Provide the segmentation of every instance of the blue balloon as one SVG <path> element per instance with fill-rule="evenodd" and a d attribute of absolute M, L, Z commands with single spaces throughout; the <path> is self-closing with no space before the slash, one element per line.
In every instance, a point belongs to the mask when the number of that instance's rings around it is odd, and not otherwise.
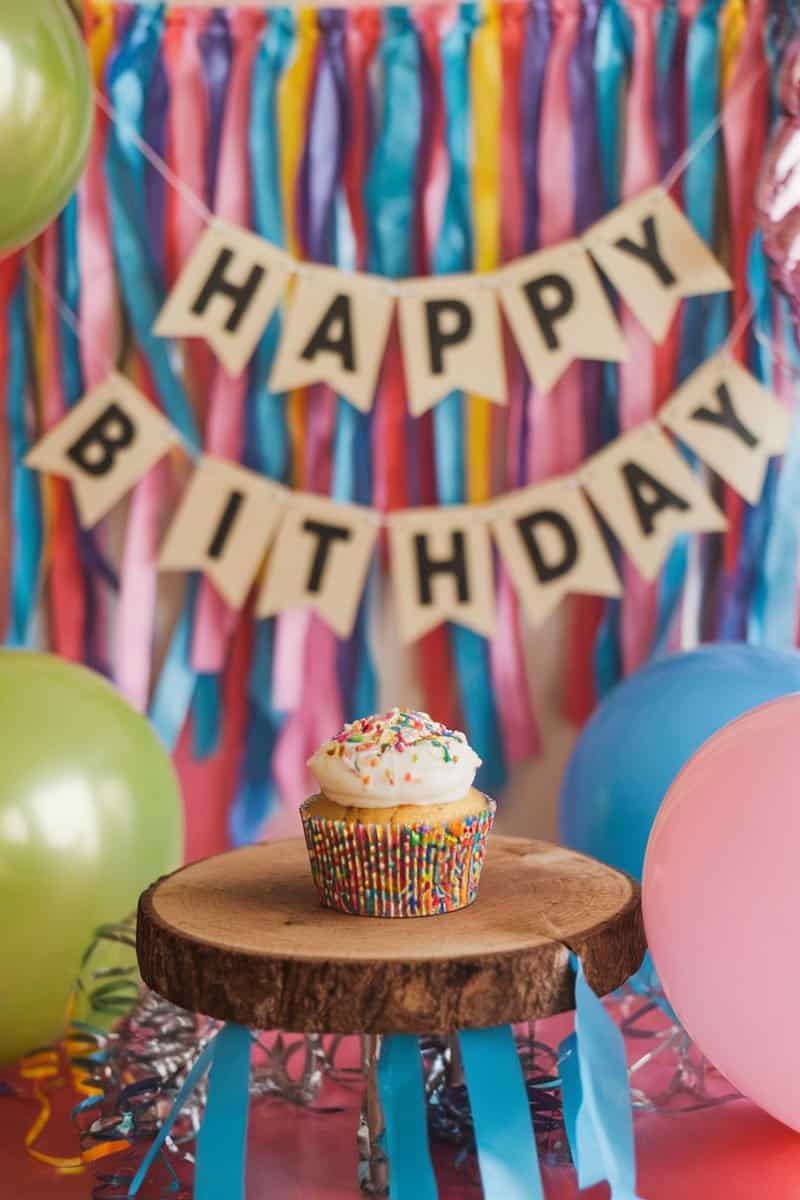
<path fill-rule="evenodd" d="M 560 796 L 560 837 L 564 844 L 641 878 L 647 842 L 657 811 L 669 787 L 692 754 L 722 726 L 760 704 L 800 690 L 800 653 L 746 645 L 719 643 L 655 660 L 628 678 L 607 696 L 579 737 L 566 769 Z"/>

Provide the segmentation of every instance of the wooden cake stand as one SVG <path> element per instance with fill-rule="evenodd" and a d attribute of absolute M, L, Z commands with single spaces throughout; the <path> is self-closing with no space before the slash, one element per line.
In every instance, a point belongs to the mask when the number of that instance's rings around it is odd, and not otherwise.
<path fill-rule="evenodd" d="M 183 1008 L 251 1028 L 314 1033 L 395 1034 L 450 1034 L 532 1020 L 569 1010 L 574 1006 L 574 978 L 569 953 L 579 956 L 588 982 L 599 996 L 618 988 L 640 966 L 645 950 L 638 886 L 624 874 L 574 852 L 542 842 L 497 836 L 490 839 L 478 900 L 470 908 L 440 916 L 394 919 L 349 916 L 321 907 L 311 879 L 305 845 L 301 839 L 248 847 L 191 865 L 154 884 L 140 899 L 136 939 L 141 976 L 152 989 Z M 375 1092 L 366 1099 L 373 1136 L 380 1124 L 380 1107 Z M 386 1182 L 380 1169 L 374 1190 Z M 373 1065 L 378 1041 L 372 1036 Z"/>

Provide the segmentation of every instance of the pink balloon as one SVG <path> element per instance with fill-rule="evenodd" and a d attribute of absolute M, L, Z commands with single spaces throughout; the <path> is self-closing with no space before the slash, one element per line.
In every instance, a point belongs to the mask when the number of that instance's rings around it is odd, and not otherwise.
<path fill-rule="evenodd" d="M 800 693 L 757 707 L 710 738 L 690 760 L 668 792 L 652 830 L 644 866 L 643 909 L 650 949 L 667 997 L 687 1029 L 709 1060 L 747 1097 L 786 1124 L 800 1131 L 800 956 L 797 952 L 800 923 Z"/>

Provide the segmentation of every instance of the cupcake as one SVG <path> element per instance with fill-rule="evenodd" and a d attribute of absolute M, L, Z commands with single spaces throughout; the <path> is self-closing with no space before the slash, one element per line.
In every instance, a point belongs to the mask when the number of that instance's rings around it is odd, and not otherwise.
<path fill-rule="evenodd" d="M 308 764 L 321 789 L 301 806 L 301 814 L 313 877 L 323 905 L 352 914 L 387 917 L 420 916 L 450 912 L 471 904 L 476 897 L 486 844 L 496 809 L 494 802 L 472 787 L 480 760 L 461 732 L 450 730 L 423 713 L 394 708 L 391 712 L 365 718 L 348 725 L 314 754 Z"/>

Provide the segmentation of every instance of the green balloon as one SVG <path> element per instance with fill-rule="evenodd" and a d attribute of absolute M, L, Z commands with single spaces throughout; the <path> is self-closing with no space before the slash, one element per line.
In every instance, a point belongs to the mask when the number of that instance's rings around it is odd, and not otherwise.
<path fill-rule="evenodd" d="M 83 40 L 66 0 L 6 0 L 0 6 L 0 254 L 27 244 L 62 210 L 78 182 L 88 155 L 93 125 L 93 80 Z"/>
<path fill-rule="evenodd" d="M 183 820 L 179 784 L 170 760 L 149 725 L 99 675 L 49 655 L 0 650 L 0 976 L 0 1062 L 14 1060 L 62 1035 L 70 991 L 97 926 L 124 919 L 135 907 L 139 894 L 150 882 L 181 864 L 183 847 Z"/>

